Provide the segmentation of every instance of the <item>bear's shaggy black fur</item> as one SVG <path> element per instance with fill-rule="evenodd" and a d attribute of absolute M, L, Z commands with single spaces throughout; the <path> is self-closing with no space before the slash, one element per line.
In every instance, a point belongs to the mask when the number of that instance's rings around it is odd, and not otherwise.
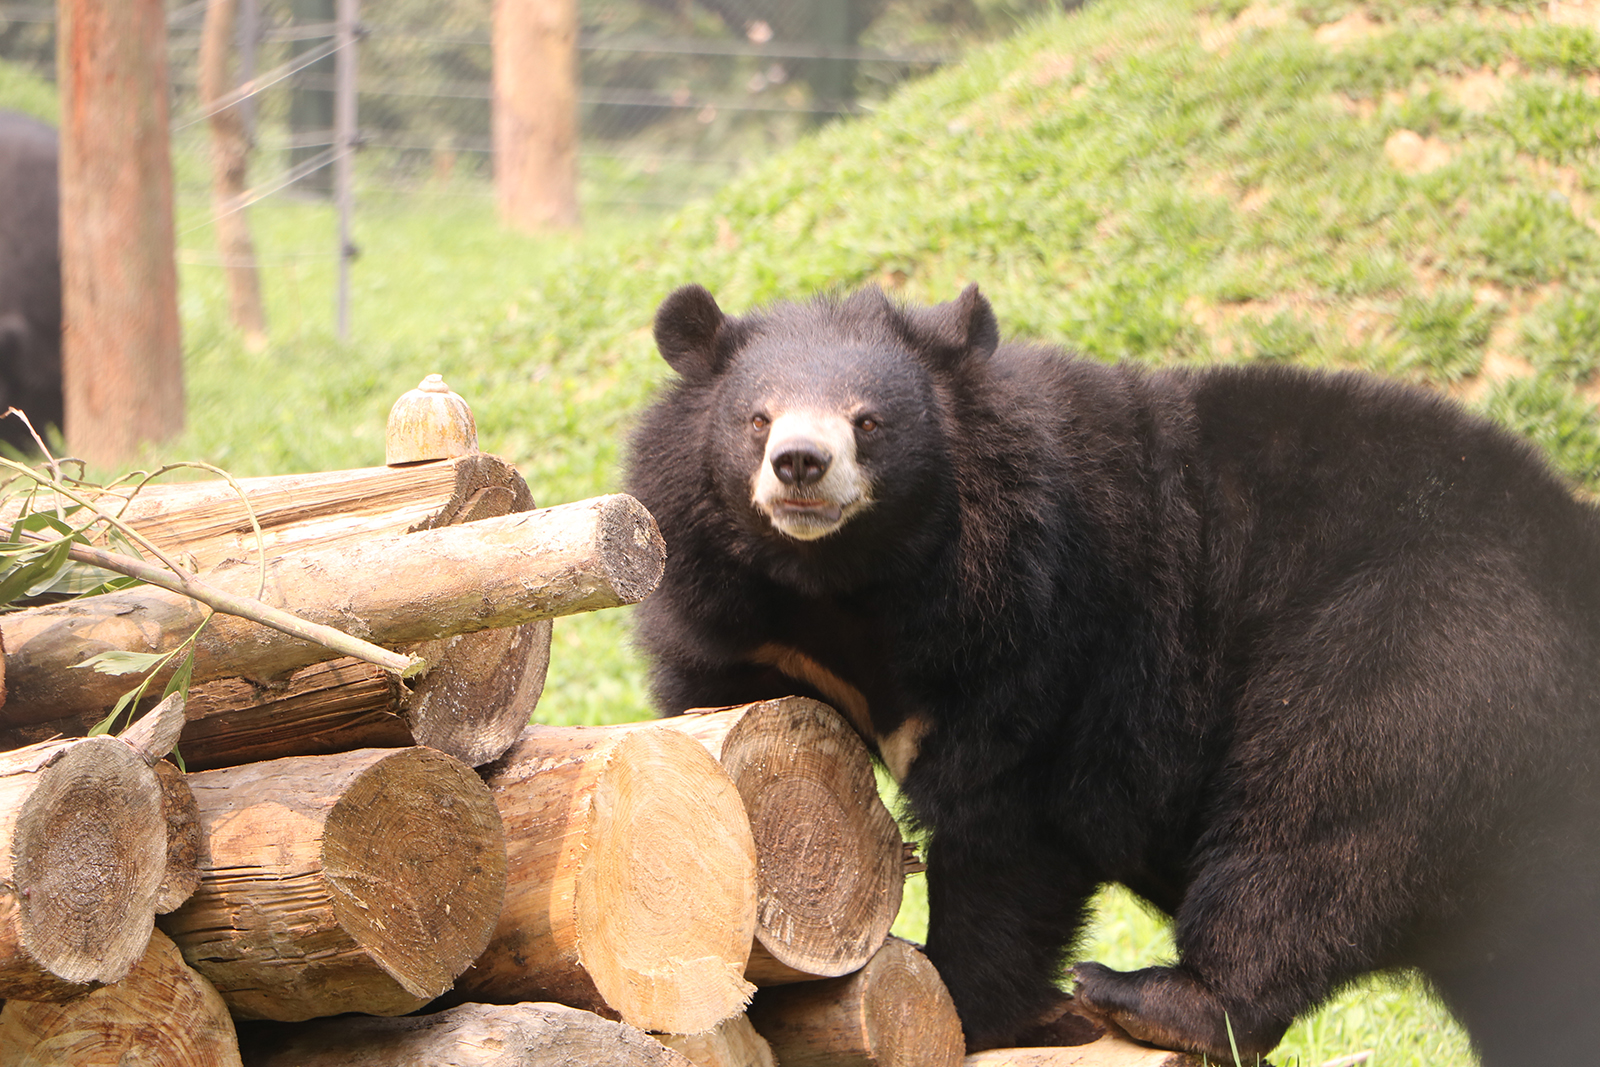
<path fill-rule="evenodd" d="M 1035 346 L 999 345 L 995 317 L 975 287 L 937 308 L 897 308 L 875 290 L 729 318 L 703 288 L 686 286 L 661 305 L 655 326 L 660 351 L 680 376 L 647 412 L 633 442 L 630 490 L 655 513 L 669 550 L 666 576 L 639 619 L 664 712 L 803 692 L 840 706 L 896 774 L 930 843 L 928 952 L 950 988 L 973 1049 L 1013 1044 L 1058 1004 L 1055 988 L 1097 885 L 1120 881 L 1176 918 L 1176 961 L 1127 974 L 1084 962 L 1075 971 L 1078 1004 L 1159 1045 L 1203 1051 L 1226 1062 L 1270 1052 L 1293 1019 L 1360 974 L 1417 966 L 1467 1026 L 1486 1065 L 1586 1062 L 1600 1047 L 1600 718 L 1600 524 L 1530 447 L 1440 397 L 1389 382 L 1263 366 L 1173 372 L 1106 366 Z"/>
<path fill-rule="evenodd" d="M 0 110 L 0 416 L 10 405 L 24 411 L 41 435 L 47 426 L 63 423 L 61 360 L 62 309 L 58 225 L 58 137 L 53 127 L 18 113 Z M 38 448 L 23 422 L 14 418 L 0 418 L 0 439 L 27 453 Z"/>

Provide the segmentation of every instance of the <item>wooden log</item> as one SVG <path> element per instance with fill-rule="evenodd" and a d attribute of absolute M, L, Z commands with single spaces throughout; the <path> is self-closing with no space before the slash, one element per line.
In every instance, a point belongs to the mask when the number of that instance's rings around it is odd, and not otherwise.
<path fill-rule="evenodd" d="M 615 494 L 583 502 L 278 557 L 268 562 L 266 602 L 390 648 L 638 601 L 655 588 L 664 567 L 665 549 L 651 516 L 634 498 Z M 137 588 L 14 613 L 1 619 L 10 699 L 0 711 L 0 725 L 27 725 L 109 708 L 127 687 L 127 678 L 67 668 L 104 649 L 161 652 L 176 648 L 194 632 L 206 613 L 187 597 L 150 587 Z M 237 617 L 217 614 L 196 642 L 193 679 L 196 683 L 234 675 L 264 681 L 334 657 L 326 648 Z M 258 580 L 256 566 L 230 560 L 206 573 L 204 580 L 227 591 L 254 595 Z"/>
<path fill-rule="evenodd" d="M 750 1017 L 757 1031 L 769 1042 L 780 1064 L 790 1067 L 959 1067 L 966 1045 L 952 1000 L 931 963 L 909 943 L 891 936 L 864 969 L 845 977 L 762 989 L 751 1004 Z"/>
<path fill-rule="evenodd" d="M 680 1053 L 697 1067 L 778 1067 L 770 1045 L 756 1032 L 747 1015 L 741 1013 L 705 1032 L 697 1034 L 666 1034 L 656 1035 L 663 1044 Z"/>
<path fill-rule="evenodd" d="M 755 940 L 744 977 L 760 986 L 850 974 L 865 965 L 882 944 L 900 908 L 904 875 L 903 846 L 898 827 L 879 797 L 869 753 L 853 729 L 835 710 L 810 698 L 790 697 L 724 709 L 699 710 L 659 720 L 657 724 L 683 732 L 703 743 L 734 780 L 749 816 L 758 859 L 758 919 Z"/>
<path fill-rule="evenodd" d="M 1151 1048 L 1136 1043 L 1116 1032 L 1108 1032 L 1090 1044 L 1060 1047 L 994 1049 L 972 1054 L 965 1058 L 963 1067 L 1202 1067 L 1202 1058 L 1188 1054 Z"/>
<path fill-rule="evenodd" d="M 194 897 L 160 923 L 192 964 L 214 984 L 237 1017 L 293 1021 L 350 1011 L 389 1016 L 415 1010 L 441 994 L 486 945 L 504 895 L 505 857 L 499 816 L 487 788 L 469 768 L 442 753 L 419 747 L 291 758 L 189 775 L 211 851 Z"/>
<path fill-rule="evenodd" d="M 511 1005 L 466 1004 L 434 1014 L 401 1018 L 346 1018 L 293 1025 L 246 1024 L 241 1033 L 246 1067 L 548 1067 L 691 1067 L 690 1062 L 638 1029 L 576 1009 L 552 1003 L 523 1003 Z"/>
<path fill-rule="evenodd" d="M 733 783 L 701 745 L 671 730 L 530 726 L 510 752 L 484 771 L 506 825 L 508 880 L 506 906 L 489 947 L 457 983 L 457 995 L 488 1001 L 554 1000 L 656 1032 L 703 1032 L 740 1011 L 752 988 L 740 978 L 755 924 L 755 855 L 747 818 Z"/>
<path fill-rule="evenodd" d="M 34 746 L 0 755 L 0 997 L 33 1000 L 64 1000 L 126 976 L 148 946 L 159 889 L 166 869 L 167 833 L 157 776 L 138 751 L 117 738 L 103 736 Z"/>
<path fill-rule="evenodd" d="M 185 963 L 173 943 L 156 929 L 142 958 L 125 979 L 62 1004 L 8 1000 L 0 1014 L 0 1062 L 12 1067 L 129 1067 L 146 1064 L 164 1067 L 240 1067 L 241 1061 L 233 1022 L 214 987 Z"/>
<path fill-rule="evenodd" d="M 346 657 L 310 665 L 283 680 L 259 683 L 241 678 L 226 678 L 191 686 L 179 749 L 189 770 L 206 770 L 299 755 L 329 754 L 365 747 L 431 746 L 474 766 L 493 761 L 513 743 L 536 709 L 548 670 L 551 624 L 546 620 L 409 646 L 431 664 L 423 676 L 406 682 L 378 666 Z M 0 749 L 60 736 L 82 736 L 102 715 L 95 712 L 0 729 Z"/>
<path fill-rule="evenodd" d="M 99 509 L 116 514 L 165 551 L 193 561 L 193 570 L 208 570 L 229 559 L 252 561 L 309 549 L 325 548 L 346 541 L 418 531 L 531 509 L 534 504 L 523 479 L 509 463 L 489 454 L 477 454 L 400 468 L 382 467 L 239 479 L 263 534 L 258 544 L 245 507 L 228 481 L 217 479 L 176 483 L 151 483 L 134 494 L 127 488 L 114 489 L 94 498 Z M 20 498 L 0 509 L 0 519 L 9 524 L 20 511 Z M 51 505 L 47 494 L 42 494 L 30 504 L 36 510 Z"/>
<path fill-rule="evenodd" d="M 183 904 L 198 888 L 203 860 L 206 854 L 206 843 L 200 824 L 198 804 L 184 774 L 172 763 L 162 760 L 153 765 L 161 789 L 163 818 L 166 826 L 166 865 L 155 903 L 156 914 L 167 914 Z"/>

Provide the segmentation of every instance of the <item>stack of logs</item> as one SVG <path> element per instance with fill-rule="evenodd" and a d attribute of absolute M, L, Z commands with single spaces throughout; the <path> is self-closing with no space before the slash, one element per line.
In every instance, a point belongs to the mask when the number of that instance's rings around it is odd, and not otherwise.
<path fill-rule="evenodd" d="M 544 683 L 553 617 L 640 601 L 656 585 L 666 556 L 652 519 L 635 500 L 618 495 L 536 511 L 520 475 L 470 442 L 443 458 L 357 471 L 243 480 L 258 530 L 226 482 L 147 488 L 126 504 L 122 519 L 215 584 L 423 658 L 428 669 L 411 680 L 238 618 L 216 615 L 200 633 L 186 705 L 169 699 L 122 737 L 84 737 L 132 680 L 71 667 L 101 650 L 160 652 L 179 646 L 205 618 L 193 601 L 144 586 L 0 616 L 4 653 L 0 803 L 0 1063 L 279 1067 L 597 1064 L 720 1067 L 960 1064 L 964 1040 L 947 992 L 918 949 L 889 935 L 910 854 L 880 799 L 866 748 L 832 709 L 800 697 L 607 728 L 529 725 Z M 1167 1057 L 1105 1038 L 1090 1046 L 969 1057 L 983 1065 L 1164 1064 Z M 187 774 L 165 757 L 176 740 Z"/>

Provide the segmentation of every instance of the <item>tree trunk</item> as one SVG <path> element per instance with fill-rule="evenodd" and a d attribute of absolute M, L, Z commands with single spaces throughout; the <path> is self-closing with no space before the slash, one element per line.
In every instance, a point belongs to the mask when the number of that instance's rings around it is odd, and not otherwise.
<path fill-rule="evenodd" d="M 175 910 L 191 897 L 199 884 L 202 864 L 206 851 L 206 843 L 200 826 L 198 804 L 185 776 L 173 763 L 160 759 L 154 767 L 162 792 L 162 808 L 166 829 L 166 868 L 155 903 L 155 913 L 166 914 Z"/>
<path fill-rule="evenodd" d="M 504 757 L 484 770 L 506 825 L 508 868 L 507 904 L 489 947 L 457 983 L 458 996 L 493 1001 L 554 1000 L 656 1032 L 693 1033 L 709 1029 L 740 1011 L 752 988 L 741 977 L 755 923 L 755 857 L 747 818 L 732 782 L 700 744 L 670 730 L 532 726 Z"/>
<path fill-rule="evenodd" d="M 501 220 L 509 225 L 528 232 L 579 225 L 577 190 L 577 44 L 578 17 L 576 0 L 494 0 L 492 16 L 494 102 L 493 113 L 494 169 Z"/>
<path fill-rule="evenodd" d="M 392 1019 L 351 1018 L 289 1026 L 248 1025 L 243 1033 L 247 1067 L 550 1067 L 691 1067 L 690 1062 L 635 1028 L 579 1010 L 551 1003 L 527 1003 L 512 1005 L 465 1004 L 436 1014 Z"/>
<path fill-rule="evenodd" d="M 385 1016 L 412 1012 L 444 992 L 487 943 L 505 892 L 505 853 L 499 817 L 487 788 L 469 768 L 425 747 L 286 759 L 189 775 L 210 849 L 199 889 L 185 905 L 160 922 L 190 962 L 214 984 L 237 1017 L 294 1020 L 354 1011 Z"/>
<path fill-rule="evenodd" d="M 164 12 L 161 0 L 58 0 L 57 29 L 61 124 L 60 182 L 65 434 L 75 454 L 99 466 L 115 466 L 135 454 L 142 442 L 167 440 L 183 429 L 184 399 L 176 283 Z"/>
<path fill-rule="evenodd" d="M 116 738 L 104 736 L 32 746 L 0 755 L 0 997 L 33 1000 L 63 1000 L 124 977 L 146 950 L 167 858 L 167 833 L 157 775 L 135 749 Z"/>
<path fill-rule="evenodd" d="M 898 827 L 878 796 L 870 755 L 854 731 L 832 708 L 807 698 L 791 697 L 717 711 L 693 712 L 659 721 L 700 740 L 733 778 L 748 813 L 757 850 L 759 906 L 756 941 L 744 976 L 759 986 L 848 974 L 864 966 L 880 948 L 900 908 L 903 880 L 903 849 Z"/>
<path fill-rule="evenodd" d="M 712 1030 L 696 1034 L 658 1035 L 662 1043 L 684 1055 L 696 1067 L 777 1067 L 771 1048 L 765 1040 L 756 1032 L 745 1014 L 740 1014 L 720 1024 Z"/>
<path fill-rule="evenodd" d="M 1118 1034 L 1108 1033 L 1090 1044 L 1061 1047 L 994 1049 L 966 1056 L 963 1067 L 1202 1067 L 1201 1057 L 1142 1046 Z"/>
<path fill-rule="evenodd" d="M 614 495 L 574 504 L 279 557 L 268 563 L 265 602 L 391 647 L 636 602 L 653 590 L 664 568 L 664 545 L 649 513 L 632 497 Z M 104 649 L 163 652 L 176 648 L 196 630 L 206 613 L 194 600 L 151 587 L 138 588 L 10 614 L 2 620 L 9 699 L 0 712 L 0 726 L 28 725 L 110 707 L 129 686 L 127 677 L 65 669 Z M 197 641 L 193 678 L 196 683 L 234 675 L 264 681 L 334 657 L 326 648 L 234 616 L 216 614 Z M 255 595 L 260 577 L 255 565 L 230 560 L 204 575 L 206 582 L 235 594 Z"/>
<path fill-rule="evenodd" d="M 765 1038 L 784 1067 L 959 1067 L 966 1044 L 953 1003 L 931 963 L 908 942 L 890 937 L 864 969 L 849 976 L 761 990 L 750 1008 L 750 1018 L 757 1031 Z"/>
<path fill-rule="evenodd" d="M 266 344 L 266 322 L 262 303 L 258 270 L 245 207 L 242 200 L 248 188 L 248 159 L 251 146 L 242 106 L 237 104 L 215 111 L 208 119 L 212 135 L 213 205 L 218 245 L 229 295 L 231 321 L 243 334 L 248 348 L 259 352 Z M 201 106 L 210 111 L 221 98 L 236 89 L 236 79 L 230 76 L 229 54 L 234 40 L 235 0 L 208 0 L 198 56 L 198 95 Z"/>
<path fill-rule="evenodd" d="M 125 979 L 60 1005 L 10 1000 L 0 1012 L 0 1062 L 12 1067 L 128 1067 L 145 1064 L 167 1067 L 241 1067 L 234 1025 L 217 990 L 185 963 L 174 944 L 159 931 L 153 931 L 143 958 Z"/>

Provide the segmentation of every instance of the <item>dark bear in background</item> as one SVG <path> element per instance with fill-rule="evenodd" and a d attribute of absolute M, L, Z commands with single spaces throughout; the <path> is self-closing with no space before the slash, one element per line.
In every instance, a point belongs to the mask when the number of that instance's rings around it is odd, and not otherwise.
<path fill-rule="evenodd" d="M 999 345 L 995 316 L 975 286 L 936 308 L 896 308 L 875 290 L 729 318 L 702 287 L 683 287 L 666 299 L 654 321 L 658 348 L 679 376 L 646 413 L 632 443 L 630 490 L 656 515 L 669 550 L 666 576 L 638 620 L 664 713 L 803 692 L 841 708 L 900 780 L 916 820 L 930 835 L 928 952 L 951 990 L 973 1050 L 1032 1040 L 1061 1003 L 1055 988 L 1097 885 L 1120 881 L 1174 917 L 1178 960 L 1127 974 L 1084 962 L 1075 968 L 1077 1005 L 1157 1045 L 1201 1051 L 1225 1063 L 1270 1052 L 1292 1020 L 1362 973 L 1418 966 L 1470 1031 L 1486 1065 L 1589 1062 L 1600 1052 L 1600 743 L 1600 525 L 1531 447 L 1435 395 L 1354 375 L 1329 376 L 1264 366 L 1169 372 L 1103 365 L 1037 346 Z"/>
<path fill-rule="evenodd" d="M 56 131 L 46 124 L 14 112 L 0 111 L 0 414 L 10 405 L 23 410 L 41 435 L 47 425 L 62 425 L 61 331 L 62 325 L 58 206 L 58 140 Z M 0 419 L 0 439 L 27 453 L 38 448 L 22 422 L 13 417 Z"/>

